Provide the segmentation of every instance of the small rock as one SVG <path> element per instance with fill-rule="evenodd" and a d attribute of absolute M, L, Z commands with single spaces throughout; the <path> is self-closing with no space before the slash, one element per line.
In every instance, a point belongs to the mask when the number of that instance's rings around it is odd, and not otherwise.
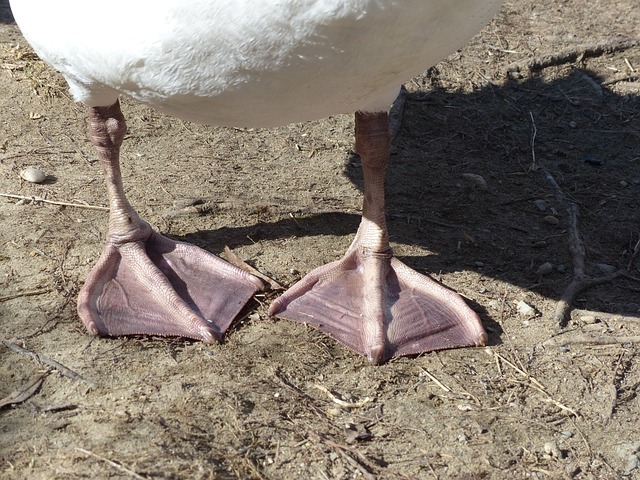
<path fill-rule="evenodd" d="M 550 262 L 546 262 L 541 265 L 540 265 L 536 271 L 536 274 L 541 275 L 546 275 L 552 272 L 553 270 L 553 266 Z"/>
<path fill-rule="evenodd" d="M 545 200 L 539 199 L 533 202 L 538 211 L 542 212 L 546 211 L 547 207 Z"/>
<path fill-rule="evenodd" d="M 488 190 L 488 185 L 485 179 L 481 175 L 470 173 L 464 173 L 460 176 L 466 180 L 467 180 L 474 184 L 478 187 L 484 190 Z"/>
<path fill-rule="evenodd" d="M 619 185 L 622 187 L 627 187 L 628 185 L 629 184 L 625 181 L 623 180 L 619 182 Z"/>
<path fill-rule="evenodd" d="M 563 438 L 567 439 L 572 438 L 573 434 L 572 432 L 568 431 L 563 431 L 559 433 Z"/>
<path fill-rule="evenodd" d="M 480 261 L 477 261 L 473 264 L 477 267 L 480 268 L 484 267 L 484 263 Z"/>
<path fill-rule="evenodd" d="M 631 303 L 626 304 L 625 307 L 628 312 L 634 312 L 632 313 L 640 312 L 640 304 L 633 302 L 629 302 Z"/>
<path fill-rule="evenodd" d="M 620 460 L 620 461 L 625 463 L 625 469 L 627 474 L 629 474 L 634 470 L 640 467 L 640 460 L 639 456 L 640 448 L 640 442 L 634 442 L 630 443 L 626 443 L 618 445 L 614 447 L 614 451 L 616 455 Z"/>
<path fill-rule="evenodd" d="M 327 413 L 331 416 L 332 416 L 336 417 L 341 415 L 344 413 L 343 410 L 337 407 L 330 407 L 327 409 Z"/>
<path fill-rule="evenodd" d="M 618 269 L 614 266 L 608 264 L 602 263 L 598 263 L 595 265 L 602 273 L 606 274 L 610 274 L 616 272 Z"/>
<path fill-rule="evenodd" d="M 519 313 L 525 316 L 532 316 L 536 314 L 536 310 L 524 301 L 521 300 L 517 302 L 517 309 Z"/>
<path fill-rule="evenodd" d="M 597 320 L 595 316 L 591 315 L 584 315 L 586 316 L 581 316 L 580 319 L 582 321 L 586 324 L 592 324 L 597 323 L 598 320 Z"/>
<path fill-rule="evenodd" d="M 557 271 L 560 273 L 565 273 L 566 271 L 566 266 L 563 264 L 561 264 L 557 266 Z"/>
<path fill-rule="evenodd" d="M 20 177 L 25 180 L 32 183 L 42 183 L 46 178 L 46 174 L 41 170 L 37 168 L 33 167 L 27 167 L 20 172 Z"/>
<path fill-rule="evenodd" d="M 562 458 L 563 456 L 561 450 L 560 450 L 555 442 L 546 442 L 543 447 L 545 453 L 550 456 L 556 458 Z"/>
<path fill-rule="evenodd" d="M 559 219 L 558 221 L 557 217 L 550 215 L 546 216 L 543 219 L 544 222 L 550 225 L 555 226 L 559 224 Z"/>
<path fill-rule="evenodd" d="M 600 159 L 593 155 L 587 155 L 585 158 L 584 162 L 590 165 L 597 166 L 602 166 L 604 163 L 604 161 Z"/>
<path fill-rule="evenodd" d="M 459 404 L 455 406 L 462 411 L 473 411 L 474 409 L 474 407 L 468 404 Z"/>
<path fill-rule="evenodd" d="M 626 473 L 629 474 L 634 470 L 640 467 L 640 459 L 637 454 L 636 456 L 635 454 L 629 456 L 625 467 Z"/>

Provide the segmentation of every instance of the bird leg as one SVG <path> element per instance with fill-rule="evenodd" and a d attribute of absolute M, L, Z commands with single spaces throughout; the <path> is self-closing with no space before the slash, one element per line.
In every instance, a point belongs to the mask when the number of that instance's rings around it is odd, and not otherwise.
<path fill-rule="evenodd" d="M 87 329 L 95 335 L 110 335 L 151 334 L 167 336 L 181 336 L 209 342 L 218 341 L 243 306 L 262 285 L 259 280 L 208 252 L 192 245 L 167 238 L 154 231 L 148 223 L 141 219 L 126 198 L 122 183 L 119 161 L 119 150 L 126 132 L 126 125 L 118 102 L 108 107 L 93 107 L 90 111 L 90 137 L 97 150 L 99 160 L 104 171 L 110 206 L 109 229 L 106 246 L 100 258 L 88 276 L 78 298 L 78 313 Z"/>
<path fill-rule="evenodd" d="M 408 267 L 393 256 L 390 248 L 384 210 L 384 187 L 390 144 L 388 117 L 386 113 L 367 113 L 357 112 L 356 117 L 356 150 L 361 157 L 364 180 L 364 203 L 362 220 L 354 240 L 343 258 L 314 270 L 272 303 L 269 314 L 308 324 L 328 334 L 355 351 L 364 355 L 372 362 L 381 363 L 394 356 L 409 355 L 444 349 L 485 344 L 487 337 L 478 317 L 458 294 Z"/>

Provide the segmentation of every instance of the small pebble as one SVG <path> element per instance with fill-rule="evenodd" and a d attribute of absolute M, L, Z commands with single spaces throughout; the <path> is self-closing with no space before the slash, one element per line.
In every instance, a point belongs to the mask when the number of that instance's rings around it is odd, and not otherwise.
<path fill-rule="evenodd" d="M 629 474 L 634 470 L 636 470 L 639 466 L 640 468 L 640 458 L 636 455 L 630 455 L 628 458 L 625 468 L 628 475 Z"/>
<path fill-rule="evenodd" d="M 480 261 L 477 261 L 473 264 L 477 267 L 480 268 L 484 267 L 484 263 Z"/>
<path fill-rule="evenodd" d="M 551 225 L 555 226 L 559 224 L 559 221 L 557 217 L 550 215 L 543 217 L 543 221 L 548 224 Z"/>
<path fill-rule="evenodd" d="M 586 316 L 581 316 L 580 319 L 582 321 L 586 324 L 592 324 L 597 323 L 597 320 L 595 316 L 591 315 L 584 315 Z"/>
<path fill-rule="evenodd" d="M 557 271 L 560 273 L 565 273 L 566 271 L 566 266 L 563 264 L 561 264 L 557 266 Z"/>
<path fill-rule="evenodd" d="M 538 211 L 542 212 L 546 211 L 547 207 L 545 200 L 539 199 L 533 202 Z"/>
<path fill-rule="evenodd" d="M 628 312 L 634 312 L 632 313 L 639 312 L 640 312 L 640 304 L 633 302 L 631 302 L 627 304 L 626 303 L 625 307 Z"/>
<path fill-rule="evenodd" d="M 521 300 L 517 302 L 517 309 L 520 314 L 527 316 L 532 316 L 536 314 L 536 313 L 535 309 L 525 302 Z"/>
<path fill-rule="evenodd" d="M 562 453 L 555 442 L 546 442 L 543 447 L 545 453 L 553 457 L 558 458 L 562 458 Z"/>
<path fill-rule="evenodd" d="M 605 163 L 602 160 L 593 155 L 587 155 L 585 158 L 584 162 L 590 165 L 597 166 L 601 166 Z"/>
<path fill-rule="evenodd" d="M 41 170 L 37 168 L 33 167 L 27 167 L 20 172 L 20 177 L 25 180 L 32 183 L 42 183 L 46 178 L 46 174 Z"/>
<path fill-rule="evenodd" d="M 628 185 L 629 184 L 625 181 L 623 180 L 619 182 L 619 185 L 622 187 L 627 187 Z"/>
<path fill-rule="evenodd" d="M 489 306 L 494 310 L 500 310 L 501 302 L 497 300 L 492 300 L 489 302 Z"/>
<path fill-rule="evenodd" d="M 602 263 L 598 263 L 595 265 L 602 273 L 606 274 L 610 274 L 616 272 L 618 269 L 614 266 L 608 264 Z"/>
<path fill-rule="evenodd" d="M 563 438 L 567 439 L 572 438 L 573 434 L 571 431 L 564 431 L 560 432 L 560 434 Z"/>
<path fill-rule="evenodd" d="M 488 190 L 488 185 L 485 179 L 481 175 L 470 173 L 463 173 L 461 176 L 465 179 L 476 185 L 478 187 L 484 190 Z"/>
<path fill-rule="evenodd" d="M 540 265 L 536 271 L 536 274 L 541 275 L 546 275 L 552 272 L 553 270 L 553 266 L 550 262 L 546 262 L 541 265 Z"/>

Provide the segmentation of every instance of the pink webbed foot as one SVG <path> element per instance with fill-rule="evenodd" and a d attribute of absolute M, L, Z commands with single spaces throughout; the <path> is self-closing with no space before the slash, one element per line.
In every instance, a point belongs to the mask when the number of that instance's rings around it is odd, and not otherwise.
<path fill-rule="evenodd" d="M 356 114 L 356 150 L 361 156 L 364 180 L 364 201 L 362 221 L 355 239 L 343 259 L 321 267 L 311 272 L 272 304 L 270 314 L 311 325 L 326 333 L 377 364 L 392 357 L 466 346 L 483 345 L 488 339 L 478 317 L 457 294 L 411 269 L 392 256 L 388 238 L 384 207 L 384 183 L 389 153 L 390 140 L 387 113 L 357 113 Z"/>
<path fill-rule="evenodd" d="M 173 241 L 151 230 L 148 240 L 128 242 L 118 246 L 108 243 L 96 266 L 92 269 L 78 297 L 78 313 L 86 328 L 93 334 L 107 336 L 142 334 L 152 334 L 166 336 L 180 336 L 210 342 L 218 341 L 245 304 L 262 285 L 258 279 L 204 250 L 186 243 Z"/>
<path fill-rule="evenodd" d="M 243 306 L 262 285 L 258 279 L 197 247 L 168 239 L 153 231 L 148 223 L 142 220 L 129 203 L 124 192 L 119 164 L 119 152 L 126 130 L 126 125 L 118 102 L 106 107 L 94 107 L 90 109 L 90 136 L 105 174 L 105 181 L 110 203 L 109 232 L 107 244 L 96 266 L 92 269 L 78 297 L 78 313 L 86 328 L 93 334 L 115 336 L 119 335 L 146 334 L 187 337 L 209 342 L 218 341 Z"/>
<path fill-rule="evenodd" d="M 478 317 L 459 295 L 427 277 L 418 273 L 390 255 L 371 255 L 353 248 L 343 259 L 317 268 L 273 302 L 269 314 L 310 325 L 331 336 L 352 350 L 365 356 L 374 363 L 381 363 L 393 357 L 467 346 L 485 345 L 487 337 Z"/>

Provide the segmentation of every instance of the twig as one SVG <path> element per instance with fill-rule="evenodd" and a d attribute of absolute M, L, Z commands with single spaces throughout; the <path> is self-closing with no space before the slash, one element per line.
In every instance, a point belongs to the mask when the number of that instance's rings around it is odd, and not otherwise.
<path fill-rule="evenodd" d="M 130 469 L 126 467 L 120 463 L 113 461 L 107 458 L 95 453 L 85 449 L 78 447 L 74 449 L 85 454 L 93 457 L 109 465 L 114 468 L 131 476 L 138 479 L 146 480 L 147 477 L 142 476 Z"/>
<path fill-rule="evenodd" d="M 585 58 L 600 56 L 607 53 L 613 53 L 635 47 L 640 45 L 640 39 L 618 39 L 594 45 L 586 45 L 567 48 L 558 52 L 543 56 L 534 58 L 526 61 L 513 64 L 507 67 L 507 73 L 518 72 L 524 70 L 528 70 L 529 72 L 538 71 L 551 66 L 556 66 L 581 60 Z"/>
<path fill-rule="evenodd" d="M 38 290 L 34 290 L 21 292 L 14 294 L 4 296 L 0 297 L 0 303 L 22 297 L 30 296 L 34 296 L 48 293 L 52 291 L 52 289 L 40 289 Z"/>
<path fill-rule="evenodd" d="M 28 357 L 36 361 L 41 364 L 51 367 L 59 371 L 63 375 L 73 380 L 82 382 L 90 386 L 95 387 L 96 383 L 83 377 L 61 364 L 43 355 L 25 349 L 6 340 L 2 340 L 2 343 L 11 350 L 17 353 Z"/>
<path fill-rule="evenodd" d="M 49 369 L 48 371 L 37 376 L 30 381 L 0 400 L 0 409 L 8 405 L 24 402 L 36 393 L 42 384 L 45 378 L 50 373 Z"/>
<path fill-rule="evenodd" d="M 623 270 L 619 270 L 611 274 L 598 277 L 592 277 L 588 276 L 583 273 L 577 273 L 574 267 L 574 275 L 572 280 L 566 288 L 557 304 L 553 320 L 555 324 L 561 327 L 566 326 L 568 322 L 570 309 L 574 299 L 580 292 L 597 285 L 608 283 L 620 277 L 632 278 Z M 577 263 L 574 257 L 574 264 Z"/>
<path fill-rule="evenodd" d="M 376 476 L 372 473 L 372 469 L 369 465 L 370 463 L 364 455 L 357 451 L 339 444 L 318 434 L 319 433 L 309 432 L 309 438 L 317 443 L 321 443 L 337 451 L 350 465 L 358 470 L 366 480 L 375 480 Z M 359 457 L 358 460 L 352 457 L 349 453 L 353 453 Z"/>
<path fill-rule="evenodd" d="M 553 189 L 556 200 L 559 204 L 564 206 L 568 214 L 569 226 L 568 225 L 569 247 L 573 264 L 573 277 L 570 283 L 566 288 L 557 304 L 553 320 L 555 324 L 564 328 L 568 322 L 570 309 L 574 299 L 580 292 L 591 287 L 609 282 L 622 276 L 633 280 L 626 269 L 620 269 L 610 274 L 597 277 L 588 276 L 585 272 L 585 247 L 578 230 L 578 205 L 567 199 L 563 191 L 553 176 L 543 165 L 539 163 L 539 168 Z M 532 140 L 532 149 L 533 161 L 535 164 L 535 152 Z M 637 255 L 639 241 L 631 259 Z M 533 117 L 530 112 L 532 122 L 534 122 Z"/>
<path fill-rule="evenodd" d="M 640 322 L 640 316 L 618 314 L 614 313 L 602 312 L 580 309 L 574 309 L 573 313 L 580 316 L 592 316 L 598 319 L 603 320 L 614 320 L 626 322 Z"/>
<path fill-rule="evenodd" d="M 626 268 L 628 270 L 626 271 L 631 271 L 632 266 L 635 259 L 638 255 L 640 252 L 640 239 L 639 237 L 638 241 L 635 246 L 631 255 L 631 257 L 628 264 Z"/>
<path fill-rule="evenodd" d="M 551 338 L 542 343 L 545 346 L 563 346 L 573 344 L 612 345 L 617 344 L 640 343 L 640 336 L 598 336 L 586 334 L 579 334 L 577 335 L 564 335 Z"/>
<path fill-rule="evenodd" d="M 261 272 L 245 262 L 237 255 L 227 246 L 225 246 L 224 251 L 228 261 L 232 264 L 241 269 L 263 280 L 269 284 L 271 290 L 284 290 L 285 288 L 275 280 L 265 275 Z"/>
<path fill-rule="evenodd" d="M 602 81 L 602 85 L 612 85 L 616 83 L 629 81 L 634 80 L 640 78 L 640 73 L 621 73 L 623 74 L 618 74 L 609 78 L 609 79 Z"/>
<path fill-rule="evenodd" d="M 35 202 L 39 202 L 56 205 L 73 207 L 89 209 L 105 211 L 111 210 L 107 207 L 85 204 L 64 202 L 58 201 L 48 200 L 38 196 L 28 196 L 16 195 L 12 194 L 0 193 L 0 197 L 12 198 L 14 199 L 29 200 Z"/>

